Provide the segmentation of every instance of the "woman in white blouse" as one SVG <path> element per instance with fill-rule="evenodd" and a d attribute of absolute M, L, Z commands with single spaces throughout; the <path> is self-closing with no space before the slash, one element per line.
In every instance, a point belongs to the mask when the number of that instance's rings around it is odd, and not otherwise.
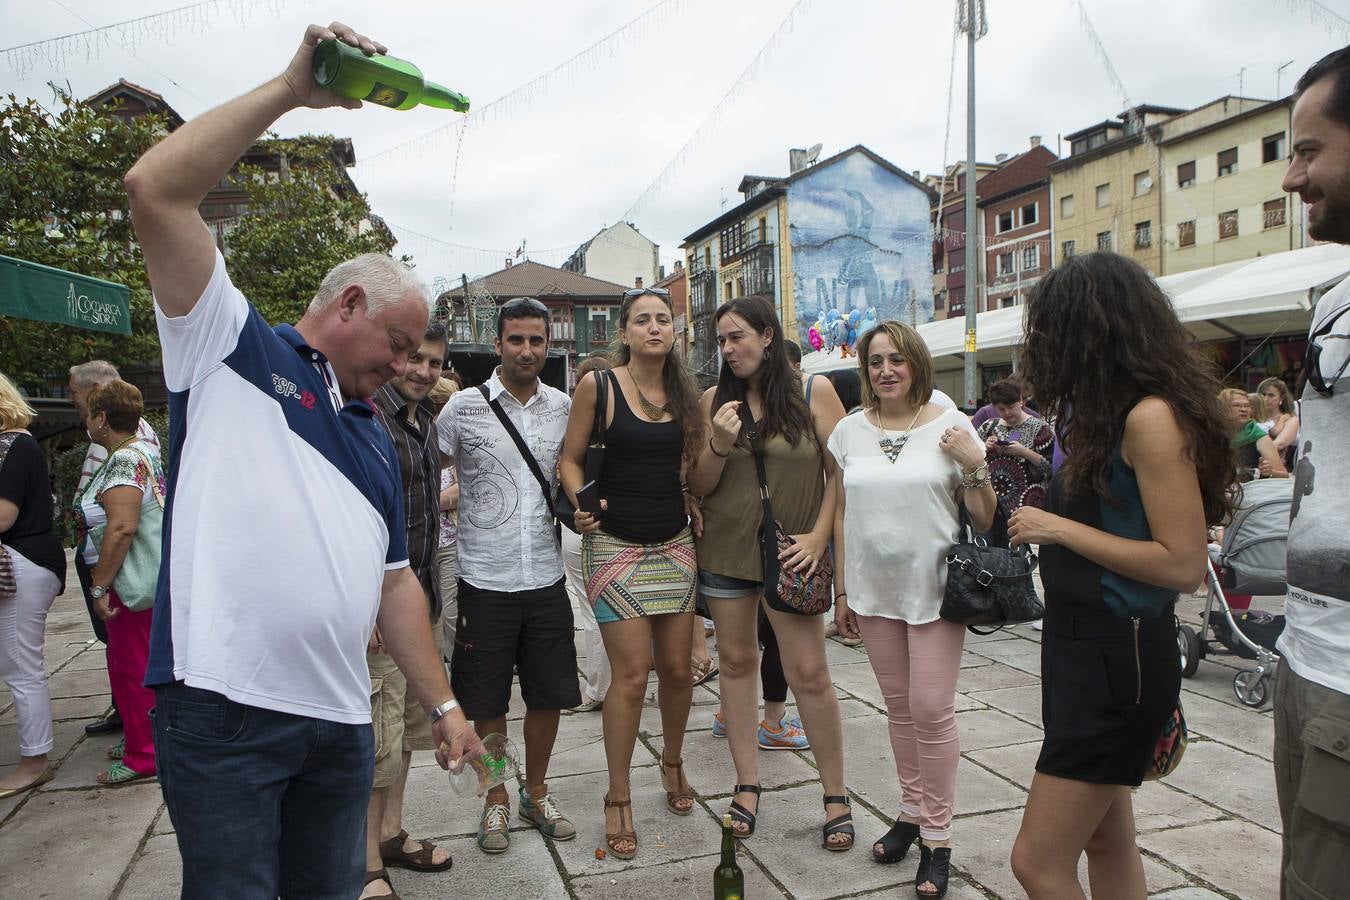
<path fill-rule="evenodd" d="M 919 898 L 940 897 L 946 892 L 951 857 L 951 822 L 959 748 L 954 705 L 965 628 L 938 617 L 946 580 L 945 556 L 958 537 L 960 507 L 964 502 L 978 531 L 992 526 L 997 499 L 989 478 L 984 448 L 965 415 L 933 403 L 933 363 L 923 341 L 913 327 L 889 320 L 864 334 L 857 347 L 864 409 L 841 420 L 827 443 L 838 464 L 836 492 L 839 497 L 834 534 L 837 628 L 845 637 L 861 635 L 888 709 L 891 741 L 901 785 L 902 803 L 894 827 L 872 846 L 874 859 L 885 864 L 901 861 L 917 838 L 922 846 L 915 888 Z"/>

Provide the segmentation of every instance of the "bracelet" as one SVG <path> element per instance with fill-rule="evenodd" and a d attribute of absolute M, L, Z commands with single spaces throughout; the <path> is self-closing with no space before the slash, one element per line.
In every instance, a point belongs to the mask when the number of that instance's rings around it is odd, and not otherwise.
<path fill-rule="evenodd" d="M 729 449 L 726 453 L 719 453 L 714 447 L 711 436 L 709 439 L 709 448 L 714 455 L 720 458 L 728 458 L 731 452 Z"/>
<path fill-rule="evenodd" d="M 847 597 L 848 595 L 846 591 L 838 591 L 836 590 L 834 594 L 835 598 L 837 599 L 841 597 Z"/>
<path fill-rule="evenodd" d="M 454 698 L 434 708 L 429 714 L 429 719 L 433 724 L 455 709 L 460 707 L 460 703 Z"/>
<path fill-rule="evenodd" d="M 963 471 L 961 479 L 961 487 L 968 489 L 978 489 L 989 483 L 989 466 L 986 461 L 969 473 Z"/>

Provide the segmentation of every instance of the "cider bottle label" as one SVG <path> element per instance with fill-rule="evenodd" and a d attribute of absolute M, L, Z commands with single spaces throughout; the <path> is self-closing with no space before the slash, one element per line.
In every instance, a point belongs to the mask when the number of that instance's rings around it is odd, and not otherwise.
<path fill-rule="evenodd" d="M 402 104 L 408 96 L 408 92 L 377 81 L 373 84 L 372 90 L 362 99 L 391 108 L 396 108 Z"/>

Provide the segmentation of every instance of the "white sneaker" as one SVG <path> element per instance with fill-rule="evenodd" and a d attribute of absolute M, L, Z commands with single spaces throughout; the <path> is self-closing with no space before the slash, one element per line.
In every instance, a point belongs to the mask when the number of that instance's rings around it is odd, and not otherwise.
<path fill-rule="evenodd" d="M 1039 632 L 1043 630 L 1043 620 L 1035 620 L 1031 625 L 1032 629 Z"/>

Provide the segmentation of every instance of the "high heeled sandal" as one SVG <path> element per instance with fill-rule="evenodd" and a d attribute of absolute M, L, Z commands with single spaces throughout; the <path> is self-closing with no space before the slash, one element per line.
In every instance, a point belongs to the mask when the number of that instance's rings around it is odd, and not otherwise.
<path fill-rule="evenodd" d="M 915 880 L 915 891 L 917 896 L 923 900 L 933 900 L 944 897 L 948 888 L 950 869 L 951 847 L 932 848 L 920 841 L 920 861 Z M 932 883 L 936 888 L 932 891 L 924 891 L 919 887 L 926 882 Z"/>
<path fill-rule="evenodd" d="M 635 857 L 637 850 L 637 837 L 632 823 L 631 800 L 610 801 L 606 793 L 603 800 L 605 810 L 612 808 L 619 808 L 619 829 L 623 828 L 625 816 L 623 809 L 629 808 L 627 818 L 630 823 L 630 830 L 626 831 L 606 832 L 606 842 L 611 853 L 620 860 L 630 860 Z M 616 844 L 621 841 L 631 842 L 633 846 L 632 850 L 624 851 L 617 849 Z"/>
<path fill-rule="evenodd" d="M 827 809 L 830 804 L 840 804 L 850 807 L 850 811 L 826 822 L 822 828 L 822 846 L 827 850 L 834 852 L 841 852 L 849 850 L 853 847 L 855 840 L 855 834 L 849 797 L 845 795 L 825 795 L 822 801 Z M 828 839 L 835 834 L 843 834 L 848 836 L 848 840 L 841 842 L 832 842 Z"/>
<path fill-rule="evenodd" d="M 733 835 L 738 839 L 748 838 L 754 834 L 757 820 L 758 799 L 762 792 L 761 785 L 756 784 L 752 785 L 735 785 L 733 789 L 733 797 L 728 811 L 734 822 L 747 826 L 746 830 L 742 831 L 733 827 Z M 734 795 L 741 793 L 753 793 L 757 797 L 755 813 L 751 811 L 734 799 Z"/>
<path fill-rule="evenodd" d="M 872 854 L 875 861 L 882 864 L 893 864 L 904 859 L 913 843 L 919 839 L 919 824 L 897 819 L 891 829 L 873 845 Z M 878 854 L 876 845 L 881 845 L 883 851 Z"/>
<path fill-rule="evenodd" d="M 659 762 L 661 769 L 663 785 L 665 789 L 667 806 L 675 815 L 688 816 L 693 812 L 696 804 L 694 795 L 683 773 L 683 762 L 669 763 L 665 760 L 663 751 Z M 675 772 L 677 777 L 675 790 L 667 788 L 666 775 L 667 770 Z M 677 805 L 682 800 L 689 800 L 689 806 L 685 809 Z"/>

